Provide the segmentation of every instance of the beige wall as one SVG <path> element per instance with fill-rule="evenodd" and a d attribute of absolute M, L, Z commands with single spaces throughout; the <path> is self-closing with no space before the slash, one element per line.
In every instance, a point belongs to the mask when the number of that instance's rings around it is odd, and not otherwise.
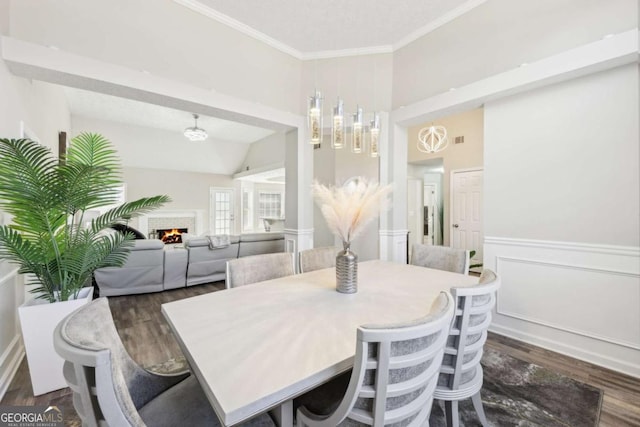
<path fill-rule="evenodd" d="M 640 245 L 639 121 L 640 111 L 638 64 L 632 64 L 489 103 L 485 107 L 485 236 L 629 246 Z"/>
<path fill-rule="evenodd" d="M 423 127 L 430 126 L 432 123 L 425 123 L 419 126 L 408 128 L 408 161 L 416 165 L 425 160 L 442 158 L 444 170 L 442 179 L 443 223 L 443 237 L 445 246 L 449 246 L 450 224 L 450 186 L 451 170 L 464 169 L 483 166 L 484 130 L 482 109 L 475 109 L 470 111 L 455 115 L 446 117 L 435 122 L 432 124 L 444 126 L 447 130 L 449 138 L 449 144 L 446 149 L 438 153 L 426 154 L 418 151 L 417 147 L 418 133 Z M 464 136 L 464 144 L 454 144 L 455 136 Z"/>
<path fill-rule="evenodd" d="M 394 53 L 393 62 L 393 105 L 394 109 L 446 91 L 450 88 L 460 87 L 489 76 L 515 68 L 526 62 L 530 63 L 587 43 L 597 41 L 607 34 L 623 32 L 638 27 L 638 0 L 538 0 L 534 1 L 516 0 L 490 0 Z"/>

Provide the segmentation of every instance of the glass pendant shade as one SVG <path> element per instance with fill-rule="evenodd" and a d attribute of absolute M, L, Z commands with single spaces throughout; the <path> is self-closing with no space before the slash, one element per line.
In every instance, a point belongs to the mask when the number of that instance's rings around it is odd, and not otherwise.
<path fill-rule="evenodd" d="M 356 112 L 353 116 L 352 129 L 352 140 L 351 151 L 354 153 L 363 153 L 363 141 L 363 111 L 361 107 L 357 107 Z"/>
<path fill-rule="evenodd" d="M 444 150 L 448 145 L 447 130 L 442 126 L 432 126 L 426 127 L 420 130 L 418 136 L 417 148 L 420 152 L 427 153 L 435 153 Z"/>
<path fill-rule="evenodd" d="M 337 103 L 333 110 L 332 128 L 331 139 L 332 148 L 337 149 L 343 148 L 344 144 L 345 127 L 344 118 L 344 105 L 342 100 L 339 97 Z"/>
<path fill-rule="evenodd" d="M 312 144 L 318 144 L 322 141 L 323 125 L 322 99 L 320 91 L 316 91 L 314 95 L 309 98 L 308 117 L 308 128 L 310 136 L 309 141 Z"/>
<path fill-rule="evenodd" d="M 202 141 L 207 140 L 208 136 L 207 132 L 203 129 L 197 126 L 197 120 L 199 116 L 197 114 L 193 114 L 193 116 L 195 123 L 193 127 L 189 127 L 184 130 L 184 136 L 191 141 Z"/>
<path fill-rule="evenodd" d="M 379 148 L 380 126 L 380 121 L 378 113 L 374 113 L 373 119 L 370 123 L 370 127 L 369 134 L 370 136 L 369 153 L 371 157 L 375 158 L 379 157 Z"/>

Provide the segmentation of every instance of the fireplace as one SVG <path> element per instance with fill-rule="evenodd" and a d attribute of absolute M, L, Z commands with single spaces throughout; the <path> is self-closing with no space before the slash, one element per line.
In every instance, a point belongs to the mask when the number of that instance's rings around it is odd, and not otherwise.
<path fill-rule="evenodd" d="M 182 243 L 182 233 L 187 233 L 189 228 L 170 228 L 168 229 L 157 229 L 156 231 L 158 238 L 166 244 L 173 244 Z"/>

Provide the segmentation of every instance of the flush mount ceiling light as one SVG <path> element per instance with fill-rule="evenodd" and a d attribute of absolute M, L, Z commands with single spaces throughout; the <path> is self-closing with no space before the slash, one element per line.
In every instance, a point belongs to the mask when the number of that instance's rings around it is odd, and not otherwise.
<path fill-rule="evenodd" d="M 435 153 L 444 150 L 448 145 L 447 130 L 442 126 L 435 126 L 431 125 L 431 126 L 423 128 L 419 131 L 418 137 L 417 148 L 420 152 L 427 153 Z"/>
<path fill-rule="evenodd" d="M 193 116 L 195 123 L 193 127 L 189 127 L 184 130 L 184 136 L 191 141 L 202 141 L 206 140 L 208 136 L 207 132 L 203 129 L 197 126 L 197 121 L 199 117 L 197 114 L 193 114 Z"/>

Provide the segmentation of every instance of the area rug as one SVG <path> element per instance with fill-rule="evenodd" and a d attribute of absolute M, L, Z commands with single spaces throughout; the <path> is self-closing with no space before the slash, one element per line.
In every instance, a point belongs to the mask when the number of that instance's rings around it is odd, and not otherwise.
<path fill-rule="evenodd" d="M 490 425 L 497 427 L 509 427 L 513 426 L 526 427 L 540 426 L 547 427 L 593 427 L 598 425 L 602 396 L 601 390 L 553 372 L 537 365 L 528 363 L 485 347 L 485 353 L 482 360 L 484 375 L 484 384 L 481 392 L 485 412 Z M 188 369 L 188 364 L 182 356 L 145 368 L 158 373 L 167 374 L 182 372 Z M 460 402 L 460 427 L 481 426 L 470 399 Z M 66 426 L 79 426 L 80 422 L 72 407 L 70 395 L 58 399 L 55 403 L 64 407 Z M 429 422 L 431 427 L 446 427 L 443 402 L 435 401 Z"/>
<path fill-rule="evenodd" d="M 484 373 L 484 383 L 481 393 L 485 413 L 490 425 L 502 427 L 516 426 L 573 427 L 592 427 L 598 425 L 603 392 L 601 390 L 553 372 L 545 368 L 520 360 L 490 349 L 485 348 L 482 364 Z M 481 426 L 470 400 L 460 401 L 460 427 Z M 445 427 L 444 403 L 436 401 L 433 406 L 430 421 L 431 427 Z"/>

